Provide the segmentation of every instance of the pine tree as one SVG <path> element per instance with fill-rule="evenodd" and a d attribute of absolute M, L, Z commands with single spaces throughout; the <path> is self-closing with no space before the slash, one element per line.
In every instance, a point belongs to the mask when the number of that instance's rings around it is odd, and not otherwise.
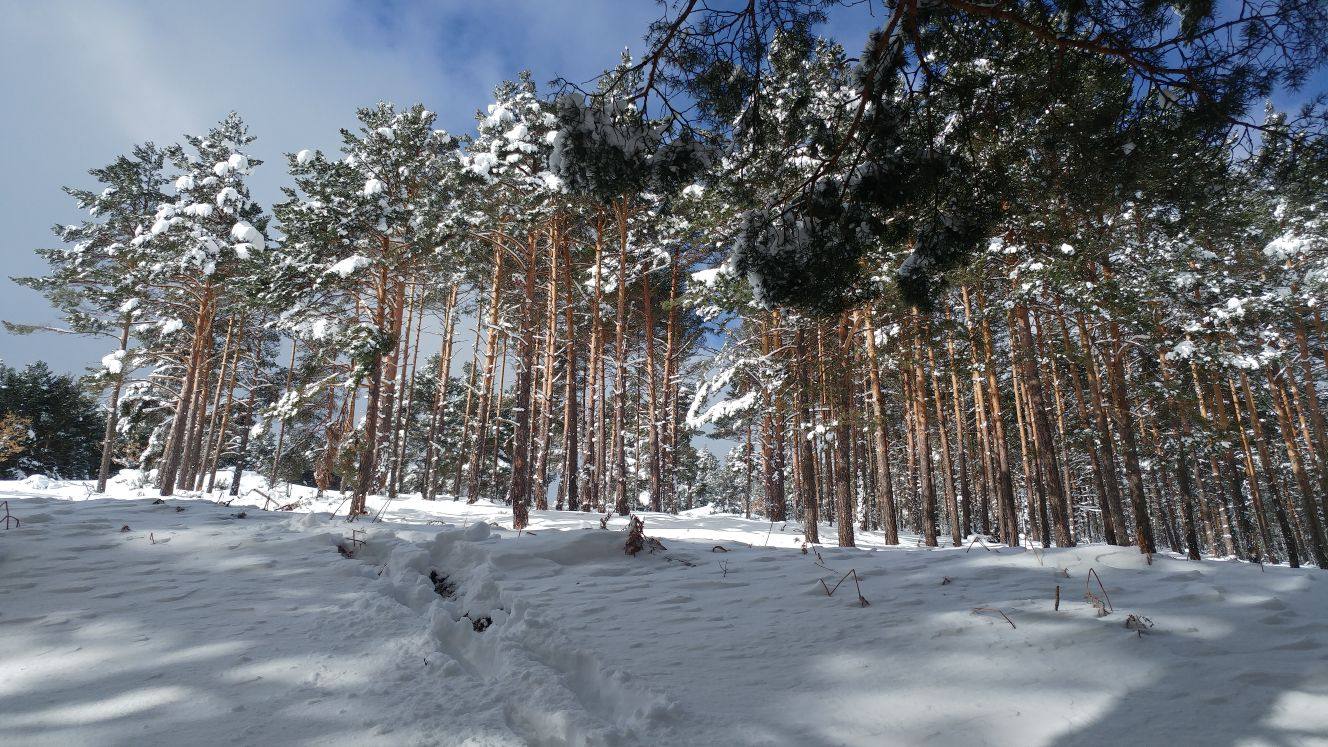
<path fill-rule="evenodd" d="M 105 492 L 118 430 L 120 398 L 124 385 L 136 366 L 136 355 L 129 346 L 137 311 L 150 296 L 145 286 L 149 270 L 133 243 L 150 228 L 158 206 L 166 202 L 164 169 L 165 153 L 152 143 L 135 146 L 130 155 L 119 157 L 105 167 L 90 170 L 90 174 L 103 187 L 98 191 L 67 187 L 65 191 L 90 218 L 76 225 L 56 226 L 55 233 L 71 247 L 37 250 L 51 265 L 51 274 L 40 278 L 16 278 L 18 283 L 42 292 L 62 314 L 70 333 L 118 338 L 118 347 L 102 359 L 102 370 L 96 377 L 99 384 L 110 389 L 96 491 Z M 5 323 L 8 330 L 24 333 L 42 329 L 36 326 Z"/>

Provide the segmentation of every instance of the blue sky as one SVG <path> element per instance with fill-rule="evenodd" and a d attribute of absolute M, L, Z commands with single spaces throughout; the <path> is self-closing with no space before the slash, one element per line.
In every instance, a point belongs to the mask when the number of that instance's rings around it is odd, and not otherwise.
<path fill-rule="evenodd" d="M 203 3 L 103 1 L 87 2 L 0 0 L 0 97 L 6 112 L 0 127 L 0 319 L 53 323 L 56 316 L 39 295 L 11 283 L 8 276 L 43 273 L 45 265 L 31 250 L 54 244 L 51 225 L 79 218 L 60 186 L 89 184 L 86 169 L 106 163 L 138 141 L 176 142 L 184 132 L 201 132 L 232 109 L 242 113 L 259 139 L 253 153 L 267 162 L 252 179 L 256 198 L 271 205 L 285 177 L 281 154 L 308 147 L 336 150 L 339 128 L 353 123 L 355 109 L 383 99 L 404 105 L 420 101 L 439 114 L 440 126 L 459 133 L 472 130 L 474 112 L 486 104 L 493 85 L 527 67 L 541 83 L 561 75 L 584 80 L 615 61 L 623 46 L 635 47 L 659 8 L 650 0 L 359 2 L 344 0 Z M 97 362 L 114 343 L 48 334 L 19 338 L 0 331 L 0 359 L 13 366 L 44 358 L 56 369 L 77 372 Z"/>

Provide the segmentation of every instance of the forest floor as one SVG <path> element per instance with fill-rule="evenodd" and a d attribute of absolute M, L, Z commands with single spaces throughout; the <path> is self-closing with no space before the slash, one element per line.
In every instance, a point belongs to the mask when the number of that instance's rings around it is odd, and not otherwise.
<path fill-rule="evenodd" d="M 625 519 L 532 510 L 529 531 L 512 532 L 509 509 L 497 504 L 399 499 L 374 523 L 330 519 L 331 500 L 291 512 L 263 511 L 254 492 L 227 506 L 181 495 L 156 503 L 156 492 L 116 481 L 108 497 L 91 497 L 87 484 L 36 479 L 0 484 L 20 527 L 0 531 L 0 743 L 19 745 L 297 744 L 768 745 L 1020 744 L 1328 745 L 1328 572 L 1223 561 L 1194 561 L 1100 545 L 1042 551 L 975 544 L 968 548 L 881 547 L 878 537 L 863 537 L 864 549 L 802 548 L 800 528 L 731 516 L 639 514 L 660 546 L 625 555 Z"/>

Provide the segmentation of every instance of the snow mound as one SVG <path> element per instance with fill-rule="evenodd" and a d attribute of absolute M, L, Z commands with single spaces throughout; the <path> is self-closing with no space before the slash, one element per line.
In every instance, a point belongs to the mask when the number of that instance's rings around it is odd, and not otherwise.
<path fill-rule="evenodd" d="M 23 479 L 19 484 L 25 488 L 36 490 L 48 490 L 56 487 L 57 482 L 41 474 L 34 474 Z"/>

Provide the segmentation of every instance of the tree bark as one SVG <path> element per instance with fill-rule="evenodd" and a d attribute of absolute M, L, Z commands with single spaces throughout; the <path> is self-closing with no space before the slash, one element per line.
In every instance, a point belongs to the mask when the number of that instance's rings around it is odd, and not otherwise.
<path fill-rule="evenodd" d="M 116 373 L 108 405 L 109 406 L 103 440 L 99 466 L 96 493 L 104 493 L 107 485 L 117 431 L 119 402 L 125 378 L 125 367 L 127 363 L 127 350 L 129 335 L 132 325 L 132 313 L 126 313 L 121 332 L 119 351 L 121 351 L 121 369 Z"/>
<path fill-rule="evenodd" d="M 478 393 L 474 446 L 469 460 L 466 495 L 468 504 L 475 504 L 480 498 L 480 483 L 488 442 L 487 435 L 498 350 L 502 269 L 504 254 L 502 240 L 495 237 L 494 268 L 491 283 L 491 293 L 489 305 L 489 319 L 487 324 L 483 382 Z"/>
<path fill-rule="evenodd" d="M 1028 309 L 1024 304 L 1016 304 L 1014 314 L 1022 353 L 1020 357 L 1021 377 L 1030 412 L 1028 420 L 1032 437 L 1036 446 L 1043 484 L 1050 507 L 1050 518 L 1056 544 L 1062 547 L 1074 546 L 1075 542 L 1069 523 L 1067 508 L 1067 499 L 1061 482 L 1062 478 L 1043 394 L 1041 375 L 1036 360 Z"/>
<path fill-rule="evenodd" d="M 872 432 L 874 443 L 875 464 L 877 472 L 877 495 L 885 544 L 899 545 L 898 527 L 890 463 L 888 424 L 886 419 L 884 399 L 880 378 L 871 309 L 867 308 L 860 312 L 863 320 L 863 332 L 867 357 L 866 364 L 871 391 L 872 411 Z"/>
<path fill-rule="evenodd" d="M 534 306 L 537 253 L 537 243 L 533 235 L 529 238 L 529 251 L 526 255 L 521 319 L 513 414 L 515 423 L 511 464 L 512 475 L 508 497 L 513 513 L 513 529 L 524 529 L 528 524 L 528 509 L 531 491 L 529 453 L 531 442 L 530 437 L 534 412 L 531 403 L 531 388 L 536 356 Z"/>
<path fill-rule="evenodd" d="M 850 452 L 851 427 L 850 420 L 852 390 L 851 355 L 851 341 L 848 317 L 846 312 L 839 321 L 839 344 L 838 361 L 840 370 L 836 390 L 836 418 L 837 422 L 835 452 L 835 502 L 839 547 L 855 547 L 851 487 Z"/>

